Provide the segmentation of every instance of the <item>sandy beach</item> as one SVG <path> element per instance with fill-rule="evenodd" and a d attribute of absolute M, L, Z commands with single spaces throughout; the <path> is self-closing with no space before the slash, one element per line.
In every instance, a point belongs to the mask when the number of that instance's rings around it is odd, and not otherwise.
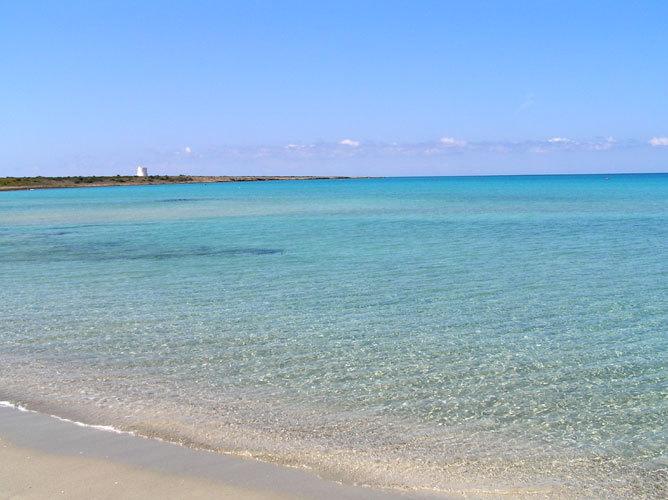
<path fill-rule="evenodd" d="M 668 1 L 610 2 L 547 1 L 297 2 L 201 1 L 52 2 L 4 1 L 0 21 L 3 76 L 0 89 L 0 499 L 295 499 L 668 500 L 668 265 L 668 69 L 656 47 L 668 46 Z"/>
<path fill-rule="evenodd" d="M 92 427 L 29 411 L 24 411 L 8 406 L 0 406 L 0 498 L 51 498 L 57 496 L 73 499 L 134 498 L 232 498 L 248 500 L 255 499 L 372 499 L 383 500 L 419 498 L 435 498 L 430 495 L 403 494 L 339 484 L 319 478 L 306 471 L 211 452 L 196 450 L 170 443 Z"/>
<path fill-rule="evenodd" d="M 164 498 L 198 498 L 229 497 L 249 499 L 288 498 L 293 497 L 265 492 L 233 488 L 224 484 L 186 476 L 173 476 L 149 470 L 135 468 L 103 460 L 48 454 L 31 449 L 16 447 L 1 439 L 0 456 L 1 463 L 0 478 L 3 498 L 50 498 L 61 495 L 71 498 L 145 498 L 151 494 Z"/>

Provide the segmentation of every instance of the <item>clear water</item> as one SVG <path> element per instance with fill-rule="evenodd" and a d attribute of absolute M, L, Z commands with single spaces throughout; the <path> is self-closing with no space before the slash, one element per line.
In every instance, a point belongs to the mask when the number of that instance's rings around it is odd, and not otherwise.
<path fill-rule="evenodd" d="M 663 497 L 666 492 L 668 301 L 668 175 L 615 175 L 597 176 L 430 178 L 184 185 L 0 192 L 0 398 L 22 401 L 52 412 L 192 444 L 310 468 L 325 476 L 372 485 L 478 495 L 621 497 Z"/>

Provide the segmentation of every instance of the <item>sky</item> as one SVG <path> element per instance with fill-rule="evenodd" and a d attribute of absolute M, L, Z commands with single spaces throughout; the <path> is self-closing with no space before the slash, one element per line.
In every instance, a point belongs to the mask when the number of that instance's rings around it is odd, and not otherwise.
<path fill-rule="evenodd" d="M 131 174 L 140 163 L 152 174 L 253 175 L 271 174 L 356 175 L 446 175 L 626 172 L 668 172 L 668 2 L 662 1 L 374 1 L 142 1 L 0 1 L 0 176 Z"/>

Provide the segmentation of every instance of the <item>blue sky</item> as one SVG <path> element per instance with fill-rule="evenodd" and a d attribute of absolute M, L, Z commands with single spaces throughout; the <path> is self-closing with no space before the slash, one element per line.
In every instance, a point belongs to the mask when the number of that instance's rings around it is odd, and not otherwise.
<path fill-rule="evenodd" d="M 318 2 L 156 2 L 25 2 L 2 2 L 0 15 L 0 175 L 64 175 L 132 173 L 136 164 L 147 165 L 151 173 L 252 174 L 442 175 L 456 174 L 668 171 L 668 1 L 529 1 L 394 2 L 390 1 Z"/>

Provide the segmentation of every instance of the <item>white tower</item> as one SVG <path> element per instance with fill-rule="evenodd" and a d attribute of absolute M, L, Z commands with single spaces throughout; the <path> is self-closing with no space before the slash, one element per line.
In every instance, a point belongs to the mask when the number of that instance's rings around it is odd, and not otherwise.
<path fill-rule="evenodd" d="M 148 176 L 147 168 L 146 167 L 138 166 L 136 172 L 136 176 L 140 177 L 144 177 Z"/>

